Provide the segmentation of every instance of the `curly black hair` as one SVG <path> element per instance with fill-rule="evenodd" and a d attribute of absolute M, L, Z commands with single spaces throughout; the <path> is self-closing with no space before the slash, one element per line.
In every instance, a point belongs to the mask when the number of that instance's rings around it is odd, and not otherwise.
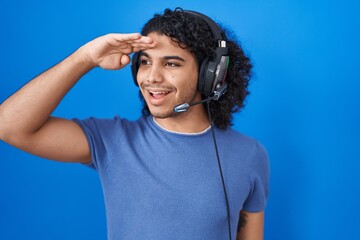
<path fill-rule="evenodd" d="M 173 11 L 167 8 L 162 15 L 157 14 L 145 24 L 141 31 L 142 35 L 147 35 L 152 32 L 165 35 L 172 39 L 172 42 L 180 47 L 189 51 L 196 57 L 199 67 L 205 58 L 210 58 L 215 54 L 215 49 L 218 45 L 206 21 L 201 18 L 182 10 L 181 8 L 177 8 Z M 245 106 L 245 99 L 249 92 L 248 87 L 251 76 L 252 65 L 249 58 L 246 54 L 234 35 L 229 29 L 219 26 L 225 33 L 229 50 L 230 61 L 226 78 L 228 86 L 227 92 L 217 101 L 210 101 L 210 113 L 215 125 L 222 130 L 232 125 L 232 114 L 239 111 Z M 143 103 L 142 115 L 150 115 L 149 109 L 140 91 L 140 98 Z"/>

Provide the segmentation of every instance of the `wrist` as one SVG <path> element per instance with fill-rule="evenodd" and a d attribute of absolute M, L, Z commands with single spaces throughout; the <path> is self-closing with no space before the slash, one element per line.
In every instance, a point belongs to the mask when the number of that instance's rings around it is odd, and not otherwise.
<path fill-rule="evenodd" d="M 70 56 L 75 63 L 76 64 L 80 67 L 87 72 L 88 71 L 89 71 L 97 66 L 87 54 L 85 50 L 84 46 L 83 46 L 78 49 Z"/>

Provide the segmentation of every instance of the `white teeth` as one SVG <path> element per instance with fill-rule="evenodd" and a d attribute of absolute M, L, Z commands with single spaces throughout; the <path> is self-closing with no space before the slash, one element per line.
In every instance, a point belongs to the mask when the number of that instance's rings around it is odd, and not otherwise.
<path fill-rule="evenodd" d="M 161 94 L 165 94 L 168 92 L 160 92 L 148 91 L 152 94 L 157 95 Z"/>

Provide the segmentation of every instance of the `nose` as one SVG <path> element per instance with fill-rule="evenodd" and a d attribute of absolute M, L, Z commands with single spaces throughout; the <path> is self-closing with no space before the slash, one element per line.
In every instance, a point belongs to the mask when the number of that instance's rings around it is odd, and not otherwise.
<path fill-rule="evenodd" d="M 152 83 L 159 83 L 163 81 L 163 76 L 161 66 L 157 65 L 159 64 L 153 64 L 149 66 L 148 73 L 146 80 L 147 82 Z"/>

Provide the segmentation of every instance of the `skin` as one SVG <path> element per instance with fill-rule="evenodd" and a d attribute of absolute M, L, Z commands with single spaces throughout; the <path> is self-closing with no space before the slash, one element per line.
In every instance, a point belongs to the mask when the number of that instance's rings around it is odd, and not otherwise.
<path fill-rule="evenodd" d="M 82 76 L 95 67 L 106 69 L 117 70 L 122 68 L 130 62 L 129 54 L 142 50 L 144 54 L 141 58 L 141 65 L 138 72 L 138 83 L 151 112 L 158 124 L 167 129 L 172 131 L 192 133 L 202 131 L 210 125 L 205 109 L 201 104 L 190 108 L 186 113 L 176 114 L 172 111 L 174 106 L 182 103 L 200 100 L 201 96 L 196 89 L 198 65 L 193 55 L 187 51 L 172 44 L 168 37 L 152 33 L 147 36 L 142 36 L 136 32 L 132 34 L 107 34 L 87 43 L 61 62 L 38 76 L 29 82 L 0 105 L 0 139 L 20 149 L 43 158 L 66 162 L 89 163 L 91 158 L 87 141 L 83 132 L 79 126 L 72 121 L 50 116 L 65 95 L 79 80 Z M 247 223 L 239 232 L 237 240 L 258 240 L 263 239 L 263 229 L 264 213 L 247 213 Z"/>
<path fill-rule="evenodd" d="M 264 211 L 258 212 L 252 212 L 242 211 L 243 214 L 245 214 L 246 223 L 245 224 L 238 232 L 236 240 L 262 240 L 264 235 Z"/>
<path fill-rule="evenodd" d="M 192 133 L 201 131 L 207 128 L 210 124 L 205 110 L 203 105 L 197 105 L 191 108 L 186 113 L 173 113 L 173 106 L 187 102 L 201 100 L 201 95 L 197 90 L 198 66 L 194 57 L 190 52 L 175 45 L 171 42 L 170 38 L 164 35 L 159 35 L 155 33 L 151 33 L 147 35 L 157 42 L 156 48 L 144 50 L 141 59 L 141 63 L 138 72 L 137 78 L 140 89 L 148 106 L 151 113 L 159 124 L 165 128 L 172 131 Z"/>

